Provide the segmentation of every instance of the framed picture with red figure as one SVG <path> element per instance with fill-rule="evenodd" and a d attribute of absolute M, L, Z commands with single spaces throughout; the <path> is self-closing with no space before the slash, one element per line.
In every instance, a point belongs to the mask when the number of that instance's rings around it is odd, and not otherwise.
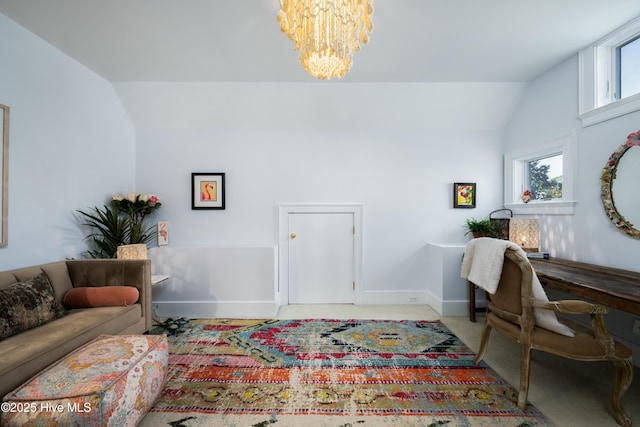
<path fill-rule="evenodd" d="M 192 173 L 192 210 L 205 209 L 225 209 L 225 173 Z"/>

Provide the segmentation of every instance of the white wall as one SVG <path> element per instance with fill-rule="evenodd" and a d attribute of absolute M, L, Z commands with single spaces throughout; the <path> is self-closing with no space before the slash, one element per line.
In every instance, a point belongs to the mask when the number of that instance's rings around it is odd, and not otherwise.
<path fill-rule="evenodd" d="M 0 102 L 11 108 L 10 126 L 8 246 L 0 249 L 0 270 L 25 266 L 77 256 L 86 250 L 83 233 L 73 215 L 75 210 L 103 204 L 112 193 L 133 190 L 135 175 L 135 132 L 111 84 L 7 18 L 0 13 Z"/>
<path fill-rule="evenodd" d="M 640 247 L 640 240 L 630 238 L 616 229 L 605 214 L 600 197 L 600 179 L 602 169 L 613 152 L 626 141 L 627 135 L 640 129 L 640 111 L 582 129 L 578 117 L 578 63 L 576 55 L 537 79 L 529 87 L 506 129 L 506 151 L 543 143 L 570 131 L 576 133 L 578 158 L 575 191 L 576 207 L 574 216 L 551 216 L 541 217 L 541 246 L 558 257 L 631 270 L 640 271 L 637 254 Z"/>
<path fill-rule="evenodd" d="M 363 203 L 363 284 L 365 292 L 382 291 L 426 290 L 426 243 L 433 242 L 466 242 L 462 225 L 468 216 L 482 217 L 501 205 L 502 167 L 502 141 L 500 132 L 488 131 L 365 130 L 221 130 L 210 129 L 175 131 L 139 131 L 137 181 L 139 185 L 159 194 L 163 205 L 156 219 L 169 221 L 171 246 L 231 247 L 270 247 L 277 244 L 278 205 L 282 203 Z M 190 203 L 190 172 L 226 172 L 226 211 L 192 211 Z M 452 209 L 452 184 L 456 181 L 478 183 L 478 204 L 476 209 Z M 248 284 L 244 294 L 249 301 L 257 291 Z M 246 117 L 250 127 L 252 118 Z"/>
<path fill-rule="evenodd" d="M 149 249 L 148 255 L 156 272 L 168 275 L 169 279 L 153 287 L 153 308 L 155 316 L 164 317 L 190 316 L 196 318 L 226 317 L 247 318 L 262 318 L 276 316 L 278 308 L 275 295 L 277 274 L 277 248 L 216 248 L 163 246 Z"/>
<path fill-rule="evenodd" d="M 627 140 L 627 134 L 640 130 L 640 111 L 582 129 L 578 116 L 578 61 L 576 55 L 536 79 L 528 88 L 509 125 L 506 129 L 506 150 L 542 143 L 569 131 L 576 131 L 578 151 L 575 216 L 541 216 L 541 246 L 559 258 L 566 258 L 584 262 L 636 271 L 640 271 L 639 256 L 640 240 L 629 237 L 618 231 L 605 214 L 600 197 L 600 179 L 602 169 L 613 152 Z M 607 318 L 607 324 L 618 337 L 624 340 L 634 349 L 636 364 L 640 358 L 640 337 L 631 333 L 633 321 L 639 317 L 613 309 Z M 553 298 L 576 298 L 568 295 L 558 293 L 549 295 Z"/>
<path fill-rule="evenodd" d="M 497 82 L 345 83 L 341 81 L 316 81 L 311 83 L 242 82 L 116 82 L 114 85 L 137 130 L 231 129 L 254 130 L 277 129 L 299 130 L 356 129 L 502 130 L 520 98 L 526 84 Z"/>
<path fill-rule="evenodd" d="M 119 82 L 114 85 L 138 132 L 137 183 L 159 194 L 164 203 L 157 219 L 170 221 L 170 245 L 181 247 L 271 247 L 278 243 L 278 205 L 282 203 L 363 204 L 363 287 L 357 290 L 364 303 L 407 303 L 410 296 L 420 295 L 418 303 L 426 303 L 427 242 L 466 242 L 462 225 L 468 216 L 482 217 L 501 205 L 502 130 L 526 85 L 519 83 L 370 83 L 352 84 L 339 82 L 287 83 L 253 82 L 249 83 Z M 227 180 L 226 211 L 192 211 L 190 207 L 190 172 L 225 172 Z M 479 198 L 477 210 L 452 209 L 452 183 L 456 182 L 478 182 Z M 263 291 L 258 283 L 245 283 L 238 292 L 246 302 Z M 190 286 L 207 286 L 202 283 L 176 283 L 178 276 L 165 285 L 191 292 Z M 158 273 L 169 267 L 154 260 Z M 277 294 L 277 301 L 286 301 L 286 295 Z"/>

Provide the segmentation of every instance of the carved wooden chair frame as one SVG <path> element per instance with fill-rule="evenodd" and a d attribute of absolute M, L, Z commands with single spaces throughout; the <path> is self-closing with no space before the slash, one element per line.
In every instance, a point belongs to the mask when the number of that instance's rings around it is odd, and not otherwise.
<path fill-rule="evenodd" d="M 630 427 L 632 422 L 624 411 L 622 403 L 624 395 L 633 380 L 633 364 L 631 351 L 625 346 L 613 340 L 606 327 L 604 316 L 609 311 L 608 307 L 579 300 L 565 300 L 542 303 L 532 298 L 532 279 L 533 271 L 529 261 L 510 248 L 506 250 L 502 275 L 495 295 L 487 295 L 487 320 L 482 333 L 480 348 L 474 362 L 479 363 L 485 354 L 491 330 L 495 329 L 502 334 L 518 342 L 521 348 L 520 373 L 520 382 L 518 400 L 518 408 L 525 410 L 529 386 L 531 350 L 536 349 L 575 360 L 588 361 L 611 361 L 615 367 L 614 381 L 610 397 L 614 417 L 619 425 Z M 563 321 L 576 330 L 576 337 L 565 337 L 543 329 L 535 325 L 534 308 L 542 308 L 565 314 L 590 314 L 592 330 L 572 322 Z M 517 281 L 521 301 L 520 310 L 508 310 L 498 307 L 500 295 L 500 287 Z M 576 348 L 577 339 L 586 339 L 587 344 L 592 343 L 592 349 L 599 349 L 588 354 L 581 354 Z M 534 331 L 537 331 L 536 337 L 555 335 L 551 341 L 534 338 Z M 558 337 L 564 338 L 561 345 L 550 345 L 550 342 L 559 342 Z M 504 328 L 505 321 L 519 328 Z"/>

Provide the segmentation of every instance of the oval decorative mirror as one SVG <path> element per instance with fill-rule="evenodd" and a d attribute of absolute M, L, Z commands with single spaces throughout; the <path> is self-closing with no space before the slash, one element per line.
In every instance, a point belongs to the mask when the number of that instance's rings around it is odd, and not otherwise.
<path fill-rule="evenodd" d="M 640 239 L 640 230 L 634 227 L 634 224 L 640 224 L 640 199 L 637 195 L 637 176 L 640 170 L 640 150 L 628 151 L 634 147 L 640 147 L 640 130 L 629 135 L 626 142 L 617 149 L 610 157 L 602 171 L 601 182 L 601 197 L 606 214 L 618 229 L 629 236 Z"/>

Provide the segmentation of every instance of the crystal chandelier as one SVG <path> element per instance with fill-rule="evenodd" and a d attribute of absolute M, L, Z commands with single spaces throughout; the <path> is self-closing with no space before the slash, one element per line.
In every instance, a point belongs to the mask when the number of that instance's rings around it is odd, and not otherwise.
<path fill-rule="evenodd" d="M 368 44 L 369 34 L 373 28 L 371 16 L 373 12 L 373 3 L 369 0 L 280 0 L 281 9 L 278 14 L 277 19 L 281 26 L 281 30 L 294 42 L 294 49 L 300 51 L 300 61 L 303 67 L 313 76 L 320 79 L 342 78 L 351 67 L 353 53 L 359 51 L 362 45 Z"/>

